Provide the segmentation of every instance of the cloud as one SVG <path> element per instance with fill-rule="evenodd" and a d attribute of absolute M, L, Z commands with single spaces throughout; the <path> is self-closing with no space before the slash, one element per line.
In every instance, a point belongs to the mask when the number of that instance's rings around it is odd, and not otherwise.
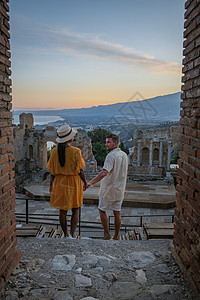
<path fill-rule="evenodd" d="M 80 33 L 65 29 L 66 30 L 58 29 L 51 29 L 46 26 L 37 25 L 35 26 L 23 26 L 22 31 L 14 31 L 19 35 L 23 35 L 26 39 L 27 44 L 26 47 L 30 53 L 41 53 L 52 54 L 56 52 L 61 52 L 69 55 L 76 56 L 89 57 L 97 59 L 114 61 L 136 65 L 141 66 L 155 72 L 173 74 L 181 76 L 181 67 L 179 63 L 159 60 L 150 55 L 139 52 L 132 48 L 125 47 L 124 45 L 112 43 L 104 40 L 97 36 L 86 33 Z M 23 31 L 28 31 L 28 34 L 27 34 Z"/>
<path fill-rule="evenodd" d="M 131 48 L 126 47 L 120 44 L 116 44 L 105 41 L 96 36 L 82 33 L 78 33 L 67 30 L 49 30 L 49 32 L 52 36 L 56 40 L 58 49 L 63 52 L 72 55 L 85 56 L 95 58 L 97 59 L 110 60 L 128 63 L 139 65 L 141 66 L 157 72 L 166 73 L 176 74 L 180 75 L 181 71 L 181 66 L 176 62 L 170 62 L 166 61 L 158 60 L 154 57 L 148 54 L 144 54 L 137 51 Z"/>

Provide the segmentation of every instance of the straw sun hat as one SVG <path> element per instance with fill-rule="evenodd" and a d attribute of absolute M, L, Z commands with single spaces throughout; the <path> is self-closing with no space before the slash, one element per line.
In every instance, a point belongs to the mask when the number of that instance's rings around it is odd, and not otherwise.
<path fill-rule="evenodd" d="M 57 132 L 57 136 L 56 140 L 58 143 L 62 143 L 66 142 L 70 140 L 77 134 L 77 130 L 75 128 L 71 128 L 68 124 L 65 124 L 58 128 Z"/>

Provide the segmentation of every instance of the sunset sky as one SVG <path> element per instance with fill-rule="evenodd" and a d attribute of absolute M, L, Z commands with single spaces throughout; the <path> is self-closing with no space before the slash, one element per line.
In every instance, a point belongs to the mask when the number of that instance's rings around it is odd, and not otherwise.
<path fill-rule="evenodd" d="M 180 91 L 181 81 L 181 71 L 184 15 L 184 0 L 62 0 L 58 1 L 48 0 L 10 0 L 11 36 L 11 62 L 13 89 L 13 109 L 58 109 L 87 107 L 128 101 L 135 92 L 140 93 L 145 99 L 161 95 L 173 93 Z"/>

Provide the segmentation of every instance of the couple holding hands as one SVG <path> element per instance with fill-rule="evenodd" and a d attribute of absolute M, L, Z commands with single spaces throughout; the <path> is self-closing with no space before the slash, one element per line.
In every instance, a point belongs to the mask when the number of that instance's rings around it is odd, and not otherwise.
<path fill-rule="evenodd" d="M 57 133 L 58 136 L 56 140 L 59 145 L 51 150 L 50 157 L 46 167 L 51 171 L 50 188 L 51 197 L 49 205 L 60 210 L 59 218 L 60 224 L 65 236 L 69 238 L 74 238 L 75 231 L 78 223 L 79 213 L 79 209 L 83 204 L 83 191 L 100 181 L 101 181 L 99 193 L 99 203 L 98 207 L 102 224 L 104 231 L 104 239 L 107 240 L 112 239 L 109 230 L 108 217 L 106 211 L 109 209 L 113 210 L 114 218 L 115 232 L 113 238 L 115 240 L 119 239 L 119 233 L 121 225 L 121 208 L 125 190 L 128 165 L 128 158 L 126 153 L 119 148 L 119 137 L 114 134 L 109 134 L 106 139 L 106 146 L 109 151 L 108 155 L 106 157 L 102 171 L 97 176 L 87 183 L 83 169 L 85 165 L 83 158 L 81 154 L 81 150 L 75 147 L 71 146 L 74 137 L 77 133 L 76 129 L 70 127 L 67 123 L 58 128 Z M 66 219 L 68 210 L 72 210 L 70 233 L 68 233 Z"/>

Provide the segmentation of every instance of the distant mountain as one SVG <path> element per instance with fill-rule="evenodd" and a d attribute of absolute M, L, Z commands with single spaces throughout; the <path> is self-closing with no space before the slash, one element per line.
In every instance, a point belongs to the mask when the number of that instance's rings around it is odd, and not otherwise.
<path fill-rule="evenodd" d="M 76 122 L 80 121 L 90 123 L 95 123 L 99 122 L 108 123 L 128 123 L 133 122 L 146 123 L 154 121 L 158 122 L 161 121 L 178 121 L 180 117 L 180 107 L 181 97 L 180 99 L 181 92 L 170 94 L 166 95 L 138 101 L 122 102 L 114 104 L 94 106 L 89 108 L 68 109 L 58 110 L 52 110 L 30 111 L 35 116 L 59 116 L 64 119 L 70 122 Z M 13 114 L 18 115 L 23 111 L 14 111 Z"/>

